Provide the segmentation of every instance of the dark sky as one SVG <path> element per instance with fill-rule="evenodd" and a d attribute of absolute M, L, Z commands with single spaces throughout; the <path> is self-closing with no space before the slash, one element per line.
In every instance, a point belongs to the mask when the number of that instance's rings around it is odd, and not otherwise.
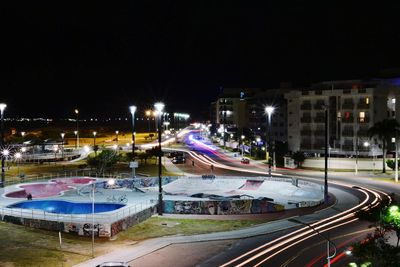
<path fill-rule="evenodd" d="M 108 1 L 104 3 L 81 1 L 55 1 L 44 3 L 37 1 L 1 3 L 1 51 L 0 102 L 7 102 L 9 116 L 26 115 L 69 116 L 77 105 L 85 115 L 127 114 L 128 103 L 134 103 L 144 108 L 158 100 L 163 100 L 170 111 L 187 111 L 198 117 L 207 113 L 210 101 L 214 100 L 220 87 L 275 87 L 282 81 L 289 81 L 301 85 L 322 80 L 362 78 L 375 77 L 381 69 L 400 68 L 400 5 L 399 1 L 247 1 Z"/>

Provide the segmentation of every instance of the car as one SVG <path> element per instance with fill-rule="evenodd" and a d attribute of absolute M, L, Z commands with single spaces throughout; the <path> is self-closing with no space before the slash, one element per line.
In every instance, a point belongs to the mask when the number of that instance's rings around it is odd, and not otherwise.
<path fill-rule="evenodd" d="M 184 155 L 184 153 L 179 151 L 173 151 L 175 152 L 170 152 L 167 157 L 172 158 L 181 156 L 182 158 Z"/>
<path fill-rule="evenodd" d="M 241 161 L 241 163 L 245 164 L 249 164 L 250 162 L 251 161 L 247 158 L 242 158 Z"/>
<path fill-rule="evenodd" d="M 185 163 L 186 161 L 185 157 L 181 156 L 177 156 L 172 159 L 172 163 L 177 164 Z"/>
<path fill-rule="evenodd" d="M 114 262 L 104 262 L 98 265 L 95 266 L 97 267 L 129 267 L 131 266 L 124 262 L 116 262 L 112 261 Z"/>

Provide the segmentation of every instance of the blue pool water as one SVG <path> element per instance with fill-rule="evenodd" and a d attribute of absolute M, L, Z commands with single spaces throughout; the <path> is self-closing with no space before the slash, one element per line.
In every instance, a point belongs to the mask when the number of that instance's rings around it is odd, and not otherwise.
<path fill-rule="evenodd" d="M 59 200 L 33 200 L 31 201 L 26 201 L 20 202 L 7 206 L 9 208 L 35 209 L 43 210 L 50 213 L 71 214 L 92 214 L 92 203 L 88 202 L 81 202 L 83 203 L 75 202 L 71 202 Z M 120 208 L 126 206 L 122 204 L 110 203 L 95 203 L 95 208 L 94 213 L 106 212 L 116 210 Z"/>

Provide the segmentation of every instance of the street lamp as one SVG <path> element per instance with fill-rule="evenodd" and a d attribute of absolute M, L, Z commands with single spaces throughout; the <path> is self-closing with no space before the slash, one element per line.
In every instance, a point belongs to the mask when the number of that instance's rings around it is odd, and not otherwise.
<path fill-rule="evenodd" d="M 62 142 L 62 158 L 64 158 L 64 141 L 65 133 L 61 133 L 60 136 L 61 134 Z"/>
<path fill-rule="evenodd" d="M 162 117 L 162 112 L 165 106 L 162 102 L 158 102 L 154 104 L 154 106 L 157 112 L 158 122 L 158 152 L 159 156 L 158 169 L 159 181 L 159 185 L 158 210 L 158 214 L 161 216 L 163 214 L 162 191 L 162 177 L 161 179 L 162 171 L 162 165 L 161 167 L 162 161 L 162 156 L 161 141 L 161 137 Z"/>
<path fill-rule="evenodd" d="M 293 218 L 288 220 L 289 221 L 297 223 L 304 225 L 308 227 L 315 232 L 321 237 L 327 241 L 327 266 L 329 267 L 331 266 L 330 261 L 330 260 L 336 256 L 337 249 L 335 244 L 326 236 L 319 232 L 316 228 L 309 224 Z M 330 244 L 332 244 L 334 248 L 334 252 L 333 255 L 330 255 Z"/>
<path fill-rule="evenodd" d="M 244 147 L 244 142 L 245 136 L 243 135 L 241 135 L 241 150 L 242 154 L 241 152 L 243 158 L 244 151 L 242 150 L 244 150 L 243 145 Z"/>
<path fill-rule="evenodd" d="M 152 112 L 151 110 L 146 110 L 145 115 L 147 116 L 148 126 L 148 131 L 150 135 L 150 119 Z"/>
<path fill-rule="evenodd" d="M 80 110 L 76 109 L 74 111 L 76 115 L 76 131 L 74 132 L 76 136 L 76 147 L 79 148 L 79 111 Z"/>
<path fill-rule="evenodd" d="M 58 148 L 58 146 L 57 145 L 53 145 L 54 157 L 55 155 L 54 161 L 56 165 L 57 157 L 57 153 L 56 155 Z"/>
<path fill-rule="evenodd" d="M 325 121 L 324 119 L 325 129 L 325 147 L 324 160 L 325 164 L 324 169 L 324 200 L 325 204 L 328 204 L 328 107 L 327 105 L 323 105 L 322 108 L 324 109 Z"/>
<path fill-rule="evenodd" d="M 269 162 L 268 173 L 271 178 L 271 170 L 272 160 L 271 155 L 270 155 L 272 151 L 271 146 L 271 137 L 272 133 L 271 128 L 271 118 L 272 114 L 274 111 L 274 107 L 272 106 L 266 106 L 265 109 L 266 114 L 267 112 L 268 118 L 268 132 L 267 130 L 268 138 L 268 164 Z"/>
<path fill-rule="evenodd" d="M 7 106 L 5 103 L 0 103 L 1 125 L 1 131 L 0 144 L 0 148 L 3 149 L 4 145 L 4 111 Z M 4 187 L 5 175 L 5 167 L 4 165 L 5 161 L 4 157 L 2 157 L 1 162 L 2 173 L 1 174 L 1 187 Z"/>
<path fill-rule="evenodd" d="M 130 112 L 132 117 L 132 160 L 134 163 L 135 159 L 135 134 L 134 130 L 135 122 L 135 113 L 137 109 L 137 107 L 133 105 L 129 107 Z M 135 166 L 132 166 L 132 173 L 134 179 L 135 177 Z"/>
<path fill-rule="evenodd" d="M 118 144 L 119 142 L 118 137 L 119 131 L 117 130 L 115 131 L 116 137 L 116 144 L 118 148 Z"/>
<path fill-rule="evenodd" d="M 95 152 L 95 156 L 97 156 L 96 140 L 96 138 L 97 132 L 95 131 L 93 131 L 93 148 Z"/>
<path fill-rule="evenodd" d="M 18 152 L 14 154 L 14 157 L 16 161 L 17 167 L 17 171 L 19 177 L 20 175 L 19 168 L 19 164 L 18 164 L 20 159 L 22 158 L 22 154 L 19 152 Z"/>

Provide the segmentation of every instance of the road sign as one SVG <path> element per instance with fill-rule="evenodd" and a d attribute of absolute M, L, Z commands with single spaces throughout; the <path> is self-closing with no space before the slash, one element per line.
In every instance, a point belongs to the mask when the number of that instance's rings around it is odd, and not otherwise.
<path fill-rule="evenodd" d="M 129 165 L 130 168 L 138 168 L 138 162 L 136 161 L 131 161 Z"/>

